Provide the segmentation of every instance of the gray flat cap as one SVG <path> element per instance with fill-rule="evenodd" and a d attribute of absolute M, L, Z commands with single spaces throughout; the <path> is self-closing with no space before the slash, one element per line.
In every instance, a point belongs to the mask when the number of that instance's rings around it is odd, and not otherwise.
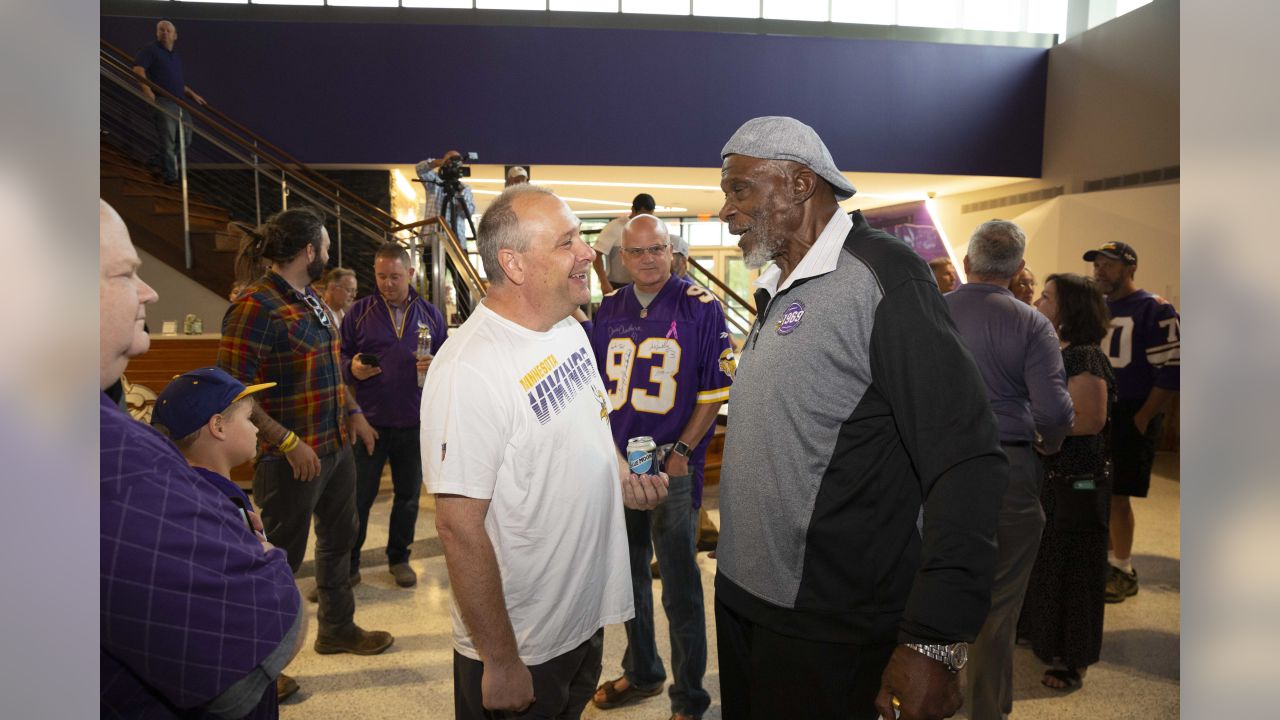
<path fill-rule="evenodd" d="M 787 160 L 800 163 L 808 167 L 834 187 L 836 200 L 845 200 L 855 194 L 856 189 L 839 171 L 829 151 L 817 133 L 809 126 L 793 118 L 780 116 L 766 116 L 752 119 L 743 124 L 726 143 L 721 152 L 722 158 L 731 154 L 739 154 L 767 160 Z"/>

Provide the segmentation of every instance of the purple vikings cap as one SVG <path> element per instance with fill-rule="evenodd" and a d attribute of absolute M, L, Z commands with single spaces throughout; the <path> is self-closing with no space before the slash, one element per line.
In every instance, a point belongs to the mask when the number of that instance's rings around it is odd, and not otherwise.
<path fill-rule="evenodd" d="M 175 377 L 158 396 L 152 414 L 151 424 L 164 432 L 173 440 L 180 440 L 197 431 L 214 415 L 222 412 L 235 402 L 252 394 L 277 385 L 273 382 L 252 385 L 247 387 L 221 369 L 214 367 L 207 367 L 191 371 Z"/>

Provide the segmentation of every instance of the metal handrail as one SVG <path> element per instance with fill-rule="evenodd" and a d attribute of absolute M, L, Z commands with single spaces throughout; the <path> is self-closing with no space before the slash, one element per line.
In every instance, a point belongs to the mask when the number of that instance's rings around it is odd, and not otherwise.
<path fill-rule="evenodd" d="M 692 257 L 687 257 L 688 264 L 697 269 L 723 292 L 742 306 L 754 319 L 755 313 L 754 306 L 746 301 L 706 268 L 699 263 Z"/>
<path fill-rule="evenodd" d="M 402 230 L 402 224 L 392 216 L 364 199 L 349 193 L 346 198 L 355 198 L 360 204 L 369 207 L 373 212 L 353 204 L 339 195 L 343 187 L 308 167 L 296 158 L 246 128 L 210 105 L 196 105 L 172 94 L 149 79 L 142 78 L 132 72 L 130 65 L 122 59 L 130 57 L 105 40 L 100 40 L 101 47 L 100 56 L 103 67 L 112 71 L 122 80 L 132 82 L 136 87 L 144 84 L 157 94 L 171 100 L 202 122 L 219 130 L 221 134 L 278 169 L 283 174 L 291 174 L 311 181 L 312 191 L 336 206 L 341 207 L 370 223 L 384 228 L 384 234 Z"/>
<path fill-rule="evenodd" d="M 446 240 L 445 251 L 455 260 L 455 266 L 459 268 L 464 276 L 463 280 L 476 294 L 478 300 L 485 296 L 484 285 L 482 279 L 472 263 L 466 250 L 447 223 L 440 216 L 434 216 L 424 220 L 408 224 L 401 225 L 397 232 L 408 231 L 421 240 L 423 236 L 427 234 L 424 229 L 429 226 L 438 226 L 436 233 L 443 235 Z"/>

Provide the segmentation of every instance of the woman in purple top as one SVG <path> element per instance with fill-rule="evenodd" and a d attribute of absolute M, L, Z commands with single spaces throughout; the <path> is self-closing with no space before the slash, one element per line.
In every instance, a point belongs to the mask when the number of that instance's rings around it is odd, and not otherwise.
<path fill-rule="evenodd" d="M 1047 520 L 1019 622 L 1019 637 L 1029 640 L 1037 657 L 1051 665 L 1041 680 L 1046 687 L 1067 691 L 1080 687 L 1086 667 L 1099 659 L 1103 628 L 1111 477 L 1106 450 L 1110 409 L 1115 397 L 1115 382 L 1109 361 L 1099 346 L 1108 329 L 1109 315 L 1103 295 L 1093 280 L 1075 274 L 1057 274 L 1048 276 L 1036 306 L 1057 329 L 1076 419 L 1059 452 L 1046 458 L 1046 472 L 1041 499 Z"/>

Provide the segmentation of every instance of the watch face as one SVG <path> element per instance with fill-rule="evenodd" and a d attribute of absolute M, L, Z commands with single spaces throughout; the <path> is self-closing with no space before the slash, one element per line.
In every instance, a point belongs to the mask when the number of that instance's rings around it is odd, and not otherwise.
<path fill-rule="evenodd" d="M 968 647 L 967 643 L 955 643 L 950 647 L 951 665 L 954 669 L 958 670 L 962 668 L 966 665 L 968 657 Z"/>

